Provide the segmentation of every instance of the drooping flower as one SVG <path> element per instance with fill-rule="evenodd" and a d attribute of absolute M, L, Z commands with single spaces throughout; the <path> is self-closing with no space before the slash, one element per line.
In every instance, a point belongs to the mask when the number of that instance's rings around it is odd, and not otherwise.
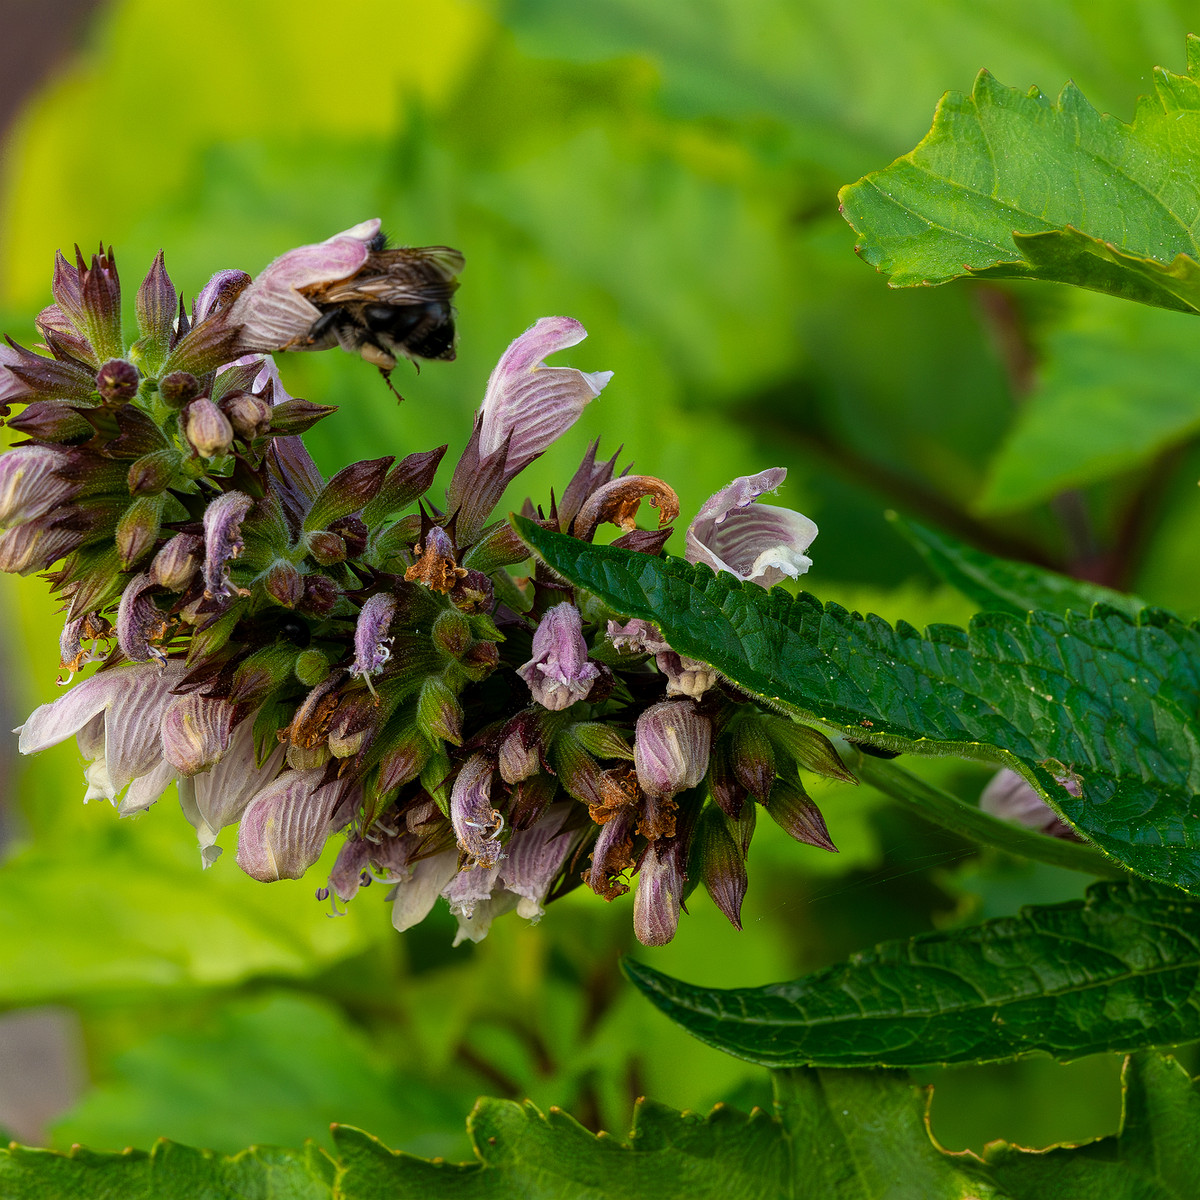
<path fill-rule="evenodd" d="M 656 625 L 641 619 L 633 619 L 623 625 L 611 619 L 607 625 L 607 637 L 618 649 L 632 653 L 648 653 L 654 655 L 656 666 L 667 678 L 666 691 L 667 697 L 679 695 L 697 699 L 716 684 L 718 673 L 706 664 L 675 652 L 663 638 Z"/>
<path fill-rule="evenodd" d="M 571 602 L 564 602 L 549 609 L 543 616 L 534 635 L 532 649 L 533 658 L 518 668 L 518 673 L 529 686 L 534 700 L 550 711 L 560 711 L 587 697 L 600 673 L 598 666 L 588 660 L 588 649 L 582 633 L 582 623 L 579 611 Z"/>
<path fill-rule="evenodd" d="M 707 565 L 717 572 L 726 571 L 738 577 L 769 588 L 786 577 L 795 578 L 809 569 L 812 560 L 804 553 L 817 535 L 817 527 L 810 519 L 790 509 L 753 503 L 758 497 L 781 486 L 786 476 L 786 468 L 773 468 L 748 477 L 740 477 L 716 493 L 703 505 L 687 530 L 685 556 L 688 561 Z"/>
<path fill-rule="evenodd" d="M 467 760 L 455 780 L 450 799 L 450 816 L 459 847 L 467 854 L 474 865 L 492 867 L 502 853 L 499 837 L 505 820 L 491 802 L 493 766 L 483 754 L 476 754 Z"/>
<path fill-rule="evenodd" d="M 240 534 L 242 521 L 253 505 L 253 500 L 242 492 L 232 491 L 223 494 L 209 504 L 204 515 L 205 562 L 204 575 L 206 594 L 218 598 L 230 595 L 228 563 L 240 555 L 244 547 Z"/>
<path fill-rule="evenodd" d="M 187 670 L 182 662 L 172 661 L 165 664 L 127 665 L 101 671 L 77 685 L 60 698 L 35 710 L 20 729 L 19 750 L 29 755 L 76 735 L 82 755 L 91 761 L 85 774 L 90 788 L 85 799 L 104 797 L 114 801 L 127 786 L 134 783 L 122 811 L 156 800 L 174 776 L 175 769 L 164 757 L 160 732 L 164 713 L 173 698 L 172 691 Z M 152 797 L 145 794 L 155 787 L 159 788 Z"/>

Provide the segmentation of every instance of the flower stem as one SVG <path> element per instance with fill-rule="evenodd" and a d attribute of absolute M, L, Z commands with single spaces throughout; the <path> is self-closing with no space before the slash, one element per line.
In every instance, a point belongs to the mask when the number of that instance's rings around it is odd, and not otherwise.
<path fill-rule="evenodd" d="M 1104 855 L 1092 845 L 1049 836 L 997 818 L 920 779 L 892 761 L 883 760 L 859 753 L 850 766 L 859 779 L 906 806 L 918 815 L 976 842 L 1019 856 L 1104 878 L 1124 879 L 1129 874 L 1120 864 Z"/>

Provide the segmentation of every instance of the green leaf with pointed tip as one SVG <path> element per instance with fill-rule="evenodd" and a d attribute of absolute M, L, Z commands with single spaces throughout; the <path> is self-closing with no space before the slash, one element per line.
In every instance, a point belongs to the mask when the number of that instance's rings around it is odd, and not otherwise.
<path fill-rule="evenodd" d="M 1200 903 L 1148 883 L 1094 884 L 1083 901 L 1025 908 L 1021 915 L 879 945 L 840 964 L 784 984 L 730 990 L 701 987 L 675 980 L 631 959 L 623 963 L 628 977 L 659 1009 L 702 1041 L 741 1059 L 770 1067 L 922 1066 L 1003 1061 L 1040 1051 L 1064 1062 L 1093 1053 L 1184 1042 L 1200 1038 L 1200 936 Z"/>
<path fill-rule="evenodd" d="M 620 614 L 656 622 L 676 652 L 704 661 L 764 702 L 822 722 L 859 741 L 916 753 L 951 754 L 1012 765 L 1085 837 L 1137 874 L 1200 892 L 1200 630 L 1156 609 L 1143 611 L 1135 621 L 1117 611 L 1099 607 L 1091 616 L 1034 612 L 1021 619 L 1004 612 L 977 614 L 968 630 L 942 624 L 920 632 L 902 621 L 894 628 L 875 616 L 862 617 L 803 593 L 795 598 L 684 562 L 591 545 L 514 518 L 525 541 L 566 580 L 591 592 Z"/>
<path fill-rule="evenodd" d="M 1062 614 L 1070 611 L 1089 613 L 1096 604 L 1103 604 L 1135 620 L 1148 605 L 1138 598 L 1097 584 L 1075 579 L 1029 564 L 999 558 L 975 549 L 953 537 L 889 512 L 888 518 L 895 529 L 910 542 L 934 573 L 984 609 L 1024 616 L 1033 609 Z"/>
<path fill-rule="evenodd" d="M 118 1197 L 123 1200 L 259 1200 L 332 1200 L 333 1162 L 311 1143 L 300 1151 L 260 1146 L 229 1157 L 163 1140 L 148 1152 L 102 1153 L 76 1147 L 68 1154 L 14 1146 L 0 1152 L 0 1194 L 7 1200 L 78 1200 L 82 1197 Z"/>
<path fill-rule="evenodd" d="M 1033 1151 L 998 1141 L 987 1146 L 983 1155 L 995 1179 L 1015 1197 L 1036 1197 L 1040 1200 L 1191 1200 L 1197 1193 L 1196 1166 L 1200 1159 L 1200 1087 L 1173 1058 L 1147 1053 L 1127 1059 L 1122 1077 L 1123 1107 L 1120 1133 L 1085 1144 Z"/>
<path fill-rule="evenodd" d="M 1131 125 L 1097 112 L 1071 83 L 1053 103 L 1036 88 L 1023 93 L 981 72 L 970 95 L 949 92 L 938 105 L 930 133 L 908 154 L 840 191 L 843 214 L 859 236 L 858 252 L 899 286 L 940 283 L 963 276 L 1042 279 L 1069 283 L 1177 311 L 1200 312 L 1200 141 L 1200 39 L 1188 37 L 1188 75 L 1155 69 L 1153 96 L 1141 98 Z"/>

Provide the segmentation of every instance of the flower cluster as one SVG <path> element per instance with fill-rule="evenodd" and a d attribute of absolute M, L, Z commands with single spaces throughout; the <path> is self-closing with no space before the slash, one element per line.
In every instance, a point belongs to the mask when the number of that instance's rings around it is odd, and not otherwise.
<path fill-rule="evenodd" d="M 32 714 L 20 731 L 20 750 L 33 753 L 74 735 L 87 762 L 87 798 L 108 797 L 124 815 L 152 806 L 173 783 L 209 864 L 221 829 L 237 824 L 237 865 L 259 881 L 303 876 L 335 833 L 347 834 L 321 898 L 346 903 L 372 878 L 387 881 L 398 930 L 420 922 L 441 896 L 459 918 L 461 938 L 477 939 L 508 908 L 535 921 L 548 901 L 583 882 L 605 899 L 628 891 L 636 876 L 634 927 L 644 944 L 670 941 L 689 890 L 701 882 L 736 926 L 746 888 L 746 858 L 759 806 L 799 841 L 834 849 L 799 771 L 850 778 L 821 733 L 764 710 L 701 662 L 676 653 L 653 624 L 624 620 L 535 562 L 496 508 L 508 485 L 581 415 L 611 377 L 544 363 L 586 336 L 576 320 L 546 317 L 516 339 L 492 372 L 472 431 L 441 500 L 430 492 L 446 447 L 357 463 L 323 479 L 299 436 L 336 410 L 286 395 L 270 352 L 342 345 L 387 370 L 397 355 L 453 357 L 450 294 L 461 258 L 448 249 L 388 251 L 373 220 L 317 245 L 289 251 L 258 276 L 219 271 L 188 308 L 157 257 L 136 295 L 137 332 L 127 343 L 113 251 L 56 262 L 52 304 L 38 316 L 39 347 L 0 347 L 0 402 L 17 442 L 0 457 L 0 569 L 45 572 L 66 610 L 60 655 L 68 672 L 99 661 L 93 674 Z M 784 482 L 777 468 L 734 481 L 706 503 L 686 531 L 686 558 L 767 586 L 805 571 L 816 527 L 800 514 L 756 502 Z M 615 545 L 659 556 L 680 508 L 669 485 L 598 459 L 594 443 L 565 487 L 542 509 L 526 501 L 526 516 L 586 542 L 607 522 L 622 530 Z M 638 529 L 634 520 L 642 500 L 657 508 L 657 529 Z"/>

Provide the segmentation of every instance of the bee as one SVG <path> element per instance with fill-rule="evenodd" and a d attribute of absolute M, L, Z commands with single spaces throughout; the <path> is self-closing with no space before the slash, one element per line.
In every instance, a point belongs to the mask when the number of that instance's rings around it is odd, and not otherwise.
<path fill-rule="evenodd" d="M 419 367 L 419 360 L 453 360 L 457 354 L 454 312 L 450 300 L 458 286 L 457 276 L 465 266 L 461 252 L 448 247 L 388 247 L 382 231 L 371 240 L 367 262 L 351 279 L 299 289 L 302 295 L 321 313 L 302 340 L 304 349 L 323 349 L 338 344 L 378 367 L 394 393 L 389 377 L 399 357 L 406 357 Z"/>

